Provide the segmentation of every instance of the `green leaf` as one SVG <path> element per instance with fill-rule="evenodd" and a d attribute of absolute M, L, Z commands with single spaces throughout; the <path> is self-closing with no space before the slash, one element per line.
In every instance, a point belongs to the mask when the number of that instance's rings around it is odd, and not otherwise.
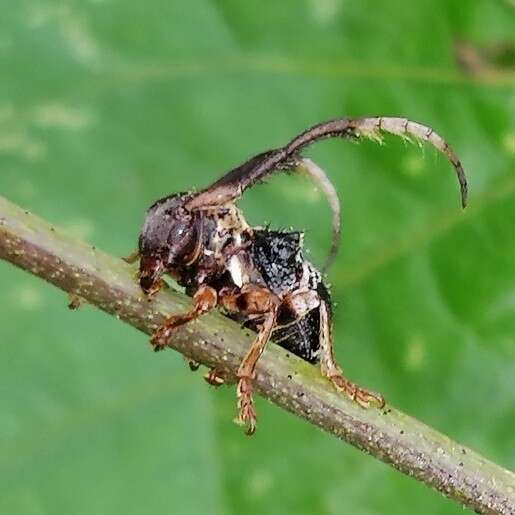
<path fill-rule="evenodd" d="M 170 192 L 202 187 L 251 155 L 282 143 L 311 124 L 337 116 L 401 115 L 426 123 L 443 135 L 460 155 L 470 179 L 470 207 L 462 213 L 455 178 L 449 163 L 428 147 L 422 150 L 388 136 L 383 146 L 332 141 L 318 144 L 308 152 L 331 176 L 344 201 L 343 248 L 329 275 L 335 302 L 337 353 L 351 379 L 383 393 L 392 403 L 509 468 L 515 468 L 515 278 L 513 224 L 515 217 L 515 75 L 507 70 L 490 70 L 471 77 L 456 65 L 453 42 L 460 38 L 482 49 L 514 40 L 515 14 L 512 1 L 402 1 L 286 0 L 273 5 L 254 1 L 74 1 L 7 1 L 0 20 L 0 189 L 5 196 L 114 254 L 125 255 L 133 251 L 144 212 L 150 202 Z M 173 353 L 152 354 L 144 336 L 87 306 L 71 314 L 62 293 L 0 262 L 0 372 L 0 513 L 53 513 L 310 514 L 459 514 L 463 509 L 421 485 L 264 402 L 259 402 L 259 430 L 250 440 L 231 421 L 235 414 L 234 389 L 212 390 Z M 250 191 L 241 204 L 251 223 L 304 228 L 311 259 L 320 264 L 329 246 L 330 215 L 322 197 L 305 180 L 289 175 Z"/>

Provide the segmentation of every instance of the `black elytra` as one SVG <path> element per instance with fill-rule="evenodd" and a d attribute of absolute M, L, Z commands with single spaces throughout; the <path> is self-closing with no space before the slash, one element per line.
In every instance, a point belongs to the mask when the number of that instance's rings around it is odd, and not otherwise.
<path fill-rule="evenodd" d="M 253 232 L 252 256 L 254 265 L 258 269 L 265 282 L 266 287 L 274 293 L 279 295 L 295 291 L 301 288 L 303 279 L 308 287 L 317 291 L 321 299 L 331 306 L 331 300 L 329 291 L 317 269 L 303 258 L 303 233 L 296 231 L 291 232 L 265 229 L 258 229 Z M 319 362 L 320 340 L 320 308 L 316 307 L 300 317 L 293 311 L 286 309 L 280 309 L 277 325 L 273 332 L 272 339 L 282 347 L 312 364 Z"/>

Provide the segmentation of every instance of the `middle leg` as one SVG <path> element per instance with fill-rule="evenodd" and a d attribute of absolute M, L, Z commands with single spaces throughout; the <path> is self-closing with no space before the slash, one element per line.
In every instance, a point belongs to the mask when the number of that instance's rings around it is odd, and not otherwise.
<path fill-rule="evenodd" d="M 220 295 L 220 302 L 228 311 L 237 312 L 248 318 L 258 317 L 263 319 L 258 331 L 258 335 L 247 352 L 240 365 L 236 374 L 238 379 L 237 391 L 239 415 L 237 421 L 247 427 L 245 434 L 250 435 L 254 433 L 256 428 L 256 413 L 252 396 L 252 383 L 255 378 L 255 372 L 256 364 L 263 352 L 274 328 L 276 323 L 278 308 L 280 304 L 279 298 L 267 289 L 254 285 L 248 285 L 239 290 L 221 290 Z"/>
<path fill-rule="evenodd" d="M 257 362 L 264 350 L 275 325 L 276 315 L 276 308 L 267 314 L 256 339 L 251 346 L 240 365 L 237 372 L 238 381 L 237 390 L 238 404 L 239 414 L 237 419 L 239 423 L 247 426 L 246 435 L 252 435 L 255 431 L 257 418 L 252 395 L 253 388 L 251 383 L 255 378 L 255 370 Z"/>

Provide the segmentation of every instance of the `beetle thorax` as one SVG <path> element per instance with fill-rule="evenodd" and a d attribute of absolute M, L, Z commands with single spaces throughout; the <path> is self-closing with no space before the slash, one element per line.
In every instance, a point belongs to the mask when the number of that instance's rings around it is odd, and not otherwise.
<path fill-rule="evenodd" d="M 228 246 L 232 250 L 236 250 L 242 247 L 250 234 L 251 230 L 240 209 L 233 204 L 230 204 L 224 208 L 206 212 L 207 217 L 214 221 L 214 230 L 211 234 L 205 251 L 214 253 L 215 258 L 219 259 L 223 258 L 226 252 Z"/>

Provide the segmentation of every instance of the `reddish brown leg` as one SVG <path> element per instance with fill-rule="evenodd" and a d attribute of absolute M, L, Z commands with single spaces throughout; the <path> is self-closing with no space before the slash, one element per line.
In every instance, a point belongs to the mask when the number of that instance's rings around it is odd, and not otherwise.
<path fill-rule="evenodd" d="M 218 387 L 222 385 L 226 382 L 225 374 L 220 370 L 215 367 L 209 370 L 203 377 L 206 382 L 215 387 Z M 192 372 L 196 372 L 199 368 L 201 364 L 197 361 L 184 357 L 185 360 L 189 367 Z"/>
<path fill-rule="evenodd" d="M 320 328 L 321 370 L 322 374 L 330 380 L 337 390 L 344 392 L 354 401 L 363 407 L 368 407 L 372 404 L 380 408 L 384 407 L 385 401 L 381 394 L 371 392 L 366 390 L 349 381 L 343 374 L 342 370 L 335 360 L 332 341 L 331 328 L 327 307 L 325 303 L 321 301 L 320 308 Z"/>
<path fill-rule="evenodd" d="M 85 302 L 83 298 L 76 294 L 77 293 L 70 292 L 68 295 L 68 308 L 71 310 L 75 310 L 79 309 L 81 305 Z"/>
<path fill-rule="evenodd" d="M 215 368 L 210 369 L 204 376 L 205 381 L 211 385 L 215 387 L 219 387 L 225 383 L 226 379 L 221 371 L 215 367 Z"/>
<path fill-rule="evenodd" d="M 150 341 L 156 351 L 162 350 L 166 347 L 171 336 L 174 330 L 180 326 L 185 324 L 197 318 L 217 306 L 217 291 L 208 286 L 202 285 L 197 291 L 193 297 L 194 307 L 188 312 L 183 314 L 173 315 L 167 318 L 163 325 L 156 330 L 152 336 Z"/>
<path fill-rule="evenodd" d="M 255 366 L 265 347 L 275 324 L 278 307 L 280 303 L 279 299 L 266 288 L 250 284 L 245 286 L 241 290 L 221 289 L 220 294 L 220 303 L 226 310 L 239 313 L 248 317 L 259 316 L 264 320 L 261 326 L 256 339 L 252 344 L 241 364 L 237 372 L 238 383 L 237 388 L 239 414 L 237 422 L 247 426 L 246 434 L 250 435 L 255 432 L 256 424 L 256 414 L 252 397 L 252 382 L 255 376 Z"/>
<path fill-rule="evenodd" d="M 155 282 L 151 290 L 149 290 L 146 294 L 147 298 L 150 302 L 154 296 L 162 290 L 166 290 L 170 288 L 166 281 L 162 279 L 159 279 L 159 280 Z"/>
<path fill-rule="evenodd" d="M 269 339 L 275 325 L 277 309 L 274 307 L 266 316 L 256 339 L 251 346 L 239 367 L 237 374 L 239 381 L 237 387 L 237 391 L 239 415 L 237 421 L 241 424 L 247 426 L 246 434 L 251 435 L 255 432 L 257 419 L 252 394 L 252 382 L 255 377 L 255 370 L 256 364 L 263 352 Z"/>
<path fill-rule="evenodd" d="M 220 370 L 215 367 L 209 370 L 203 377 L 206 382 L 211 385 L 215 387 L 221 386 L 226 383 L 226 378 L 224 373 Z M 194 360 L 184 357 L 185 360 L 189 367 L 192 372 L 196 372 L 200 367 L 200 363 Z"/>
<path fill-rule="evenodd" d="M 129 264 L 133 264 L 134 263 L 139 259 L 140 255 L 138 250 L 136 250 L 129 255 L 125 257 L 122 257 L 122 260 Z"/>
<path fill-rule="evenodd" d="M 200 363 L 192 359 L 185 357 L 184 358 L 190 370 L 194 372 L 197 371 L 200 366 Z"/>

